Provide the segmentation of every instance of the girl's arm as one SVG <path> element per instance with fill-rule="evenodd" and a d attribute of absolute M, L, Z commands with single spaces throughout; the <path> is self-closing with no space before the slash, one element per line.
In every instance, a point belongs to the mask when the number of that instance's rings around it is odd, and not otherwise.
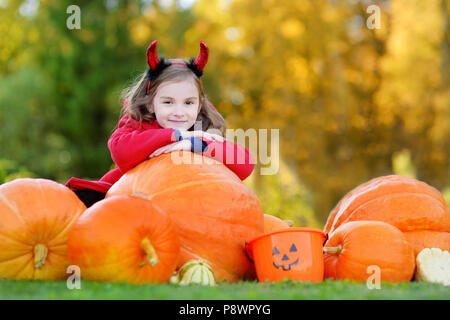
<path fill-rule="evenodd" d="M 255 163 L 256 163 L 251 154 L 245 147 L 239 144 L 235 144 L 229 141 L 224 140 L 224 142 L 214 141 L 209 141 L 203 140 L 207 145 L 202 154 L 209 157 L 214 159 L 223 163 L 231 170 L 242 180 L 246 178 L 252 173 Z"/>
<path fill-rule="evenodd" d="M 131 169 L 143 161 L 156 150 L 165 145 L 181 140 L 182 138 L 179 130 L 170 128 L 159 128 L 149 129 L 137 128 L 136 125 L 127 125 L 128 116 L 126 114 L 120 121 L 118 127 L 111 136 L 108 142 L 108 147 L 110 151 L 112 160 L 115 162 L 120 171 L 124 173 Z"/>

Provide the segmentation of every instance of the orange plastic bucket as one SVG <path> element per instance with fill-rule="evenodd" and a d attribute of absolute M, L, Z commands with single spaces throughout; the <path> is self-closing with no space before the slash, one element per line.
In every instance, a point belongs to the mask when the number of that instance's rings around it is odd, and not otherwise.
<path fill-rule="evenodd" d="M 322 231 L 317 229 L 296 227 L 263 234 L 246 242 L 246 250 L 248 258 L 254 263 L 259 282 L 270 281 L 281 281 L 287 278 L 293 280 L 310 281 L 311 283 L 323 281 L 324 272 L 323 245 L 327 237 Z"/>

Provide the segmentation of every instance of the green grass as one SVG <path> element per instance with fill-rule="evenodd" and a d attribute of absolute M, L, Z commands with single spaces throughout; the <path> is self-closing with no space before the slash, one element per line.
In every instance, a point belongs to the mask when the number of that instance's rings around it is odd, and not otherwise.
<path fill-rule="evenodd" d="M 129 299 L 186 300 L 206 300 L 221 299 L 226 300 L 241 299 L 245 300 L 250 299 L 284 299 L 288 300 L 297 299 L 420 299 L 429 299 L 450 300 L 450 288 L 437 284 L 410 282 L 396 284 L 382 283 L 379 290 L 369 290 L 364 283 L 353 283 L 346 281 L 333 281 L 329 280 L 314 284 L 297 282 L 289 280 L 277 283 L 242 282 L 235 284 L 222 283 L 214 287 L 206 287 L 195 285 L 181 287 L 169 284 L 159 285 L 140 285 L 101 283 L 82 281 L 80 290 L 68 290 L 65 281 L 52 282 L 48 281 L 6 280 L 0 280 L 0 299 Z"/>

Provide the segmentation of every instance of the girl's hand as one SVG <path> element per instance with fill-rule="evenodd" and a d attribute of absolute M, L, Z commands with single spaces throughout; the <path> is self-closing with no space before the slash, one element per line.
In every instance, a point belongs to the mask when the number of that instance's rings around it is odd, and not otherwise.
<path fill-rule="evenodd" d="M 181 134 L 183 138 L 184 139 L 192 137 L 197 138 L 204 138 L 208 140 L 218 141 L 220 142 L 224 142 L 224 138 L 223 137 L 219 135 L 206 132 L 204 131 L 198 130 L 196 131 L 181 131 Z"/>
<path fill-rule="evenodd" d="M 192 146 L 190 140 L 183 140 L 167 145 L 166 145 L 154 151 L 148 158 L 149 159 L 153 157 L 157 156 L 163 153 L 167 153 L 180 150 L 185 150 L 190 151 Z"/>

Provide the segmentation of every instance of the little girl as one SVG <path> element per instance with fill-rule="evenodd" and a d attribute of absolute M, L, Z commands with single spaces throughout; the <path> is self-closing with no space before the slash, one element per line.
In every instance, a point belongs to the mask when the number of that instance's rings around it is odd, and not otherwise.
<path fill-rule="evenodd" d="M 98 181 L 83 180 L 73 177 L 66 183 L 88 207 L 104 198 L 107 191 L 124 173 L 146 160 L 164 153 L 180 150 L 189 150 L 217 160 L 223 163 L 242 180 L 250 175 L 255 163 L 249 151 L 243 146 L 231 142 L 224 139 L 225 127 L 224 119 L 208 100 L 203 91 L 201 77 L 209 56 L 208 47 L 200 41 L 200 53 L 196 59 L 192 58 L 188 62 L 178 59 L 170 59 L 158 58 L 156 50 L 157 39 L 149 45 L 147 52 L 147 60 L 149 67 L 137 83 L 126 91 L 122 115 L 117 128 L 109 139 L 108 144 L 112 159 L 116 163 L 116 168 L 108 172 Z M 201 124 L 201 130 L 193 130 L 196 122 Z M 233 153 L 232 161 L 225 155 Z"/>

